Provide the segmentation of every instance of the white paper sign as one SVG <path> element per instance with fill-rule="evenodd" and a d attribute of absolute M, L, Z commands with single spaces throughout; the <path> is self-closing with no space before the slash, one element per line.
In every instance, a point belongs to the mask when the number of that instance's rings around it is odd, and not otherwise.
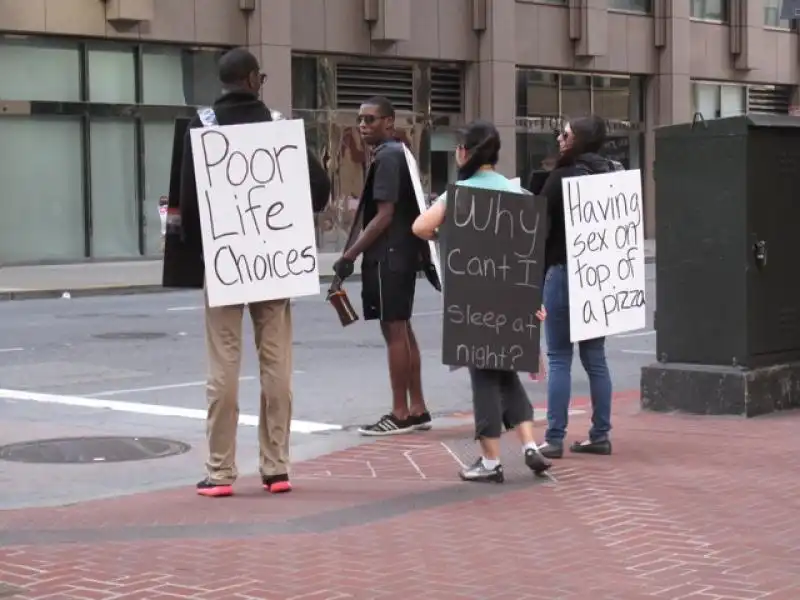
<path fill-rule="evenodd" d="M 521 178 L 517 177 L 516 178 L 510 179 L 510 183 L 514 185 L 519 189 L 521 193 L 531 194 L 531 192 L 525 188 L 521 186 Z"/>
<path fill-rule="evenodd" d="M 420 213 L 424 213 L 428 208 L 421 182 L 419 171 L 416 159 L 407 147 L 403 145 L 404 152 Z M 427 241 L 430 249 L 431 260 L 435 269 L 439 282 L 443 284 L 438 247 L 434 241 Z"/>
<path fill-rule="evenodd" d="M 641 173 L 638 169 L 563 179 L 564 216 L 566 229 L 571 338 L 573 342 L 601 337 L 644 328 L 646 324 L 644 233 Z"/>
<path fill-rule="evenodd" d="M 302 119 L 191 129 L 191 135 L 203 244 L 209 306 L 226 306 L 320 294 L 319 274 L 304 126 Z"/>

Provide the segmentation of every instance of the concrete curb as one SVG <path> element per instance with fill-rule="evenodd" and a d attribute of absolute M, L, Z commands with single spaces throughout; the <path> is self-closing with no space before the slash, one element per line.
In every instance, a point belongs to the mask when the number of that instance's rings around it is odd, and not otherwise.
<path fill-rule="evenodd" d="M 74 289 L 48 289 L 0 291 L 0 301 L 12 301 L 59 298 L 67 291 L 72 298 L 146 294 L 168 293 L 188 291 L 182 288 L 166 288 L 158 284 L 143 284 L 141 285 L 103 286 Z M 321 284 L 329 284 L 334 277 L 325 275 L 320 277 Z M 655 264 L 655 256 L 649 256 L 645 258 L 645 264 Z M 355 274 L 347 281 L 360 281 L 360 274 Z M 425 278 L 421 274 L 420 278 Z"/>
<path fill-rule="evenodd" d="M 102 286 L 73 289 L 48 289 L 0 291 L 0 302 L 7 301 L 13 301 L 61 298 L 65 292 L 70 294 L 70 298 L 79 298 L 92 297 L 168 293 L 191 291 L 187 288 L 166 288 L 159 284 L 142 284 L 140 285 Z M 332 282 L 333 276 L 321 276 L 320 280 L 321 284 L 328 284 Z M 360 274 L 355 274 L 347 281 L 360 281 Z"/>

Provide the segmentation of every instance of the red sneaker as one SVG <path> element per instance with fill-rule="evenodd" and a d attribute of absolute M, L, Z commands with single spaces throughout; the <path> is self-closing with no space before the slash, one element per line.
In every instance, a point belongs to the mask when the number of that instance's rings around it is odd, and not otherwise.
<path fill-rule="evenodd" d="M 206 497 L 227 497 L 233 495 L 233 488 L 232 484 L 222 484 L 216 483 L 207 478 L 196 484 L 197 494 Z"/>
<path fill-rule="evenodd" d="M 265 490 L 273 494 L 286 493 L 292 491 L 292 485 L 287 474 L 278 474 L 280 475 L 268 476 L 262 476 L 262 483 Z"/>

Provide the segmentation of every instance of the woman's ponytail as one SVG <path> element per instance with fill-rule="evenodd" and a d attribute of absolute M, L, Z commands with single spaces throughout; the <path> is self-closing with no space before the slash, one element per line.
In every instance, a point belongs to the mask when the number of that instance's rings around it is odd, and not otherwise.
<path fill-rule="evenodd" d="M 471 178 L 484 165 L 496 165 L 499 159 L 499 151 L 501 146 L 499 133 L 492 124 L 484 121 L 475 121 L 469 125 L 464 133 L 464 141 L 463 145 L 469 156 L 468 160 L 458 169 L 457 180 L 461 181 Z"/>

